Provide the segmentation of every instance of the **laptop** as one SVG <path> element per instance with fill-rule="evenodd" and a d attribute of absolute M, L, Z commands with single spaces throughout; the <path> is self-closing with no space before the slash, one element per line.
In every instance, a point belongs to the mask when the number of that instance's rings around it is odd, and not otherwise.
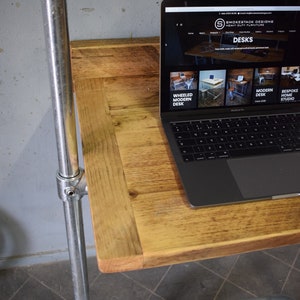
<path fill-rule="evenodd" d="M 161 50 L 160 73 L 160 113 L 163 127 L 187 197 L 192 208 L 237 203 L 267 199 L 276 199 L 300 196 L 300 78 L 300 0 L 248 0 L 246 5 L 236 0 L 164 0 L 161 5 Z"/>

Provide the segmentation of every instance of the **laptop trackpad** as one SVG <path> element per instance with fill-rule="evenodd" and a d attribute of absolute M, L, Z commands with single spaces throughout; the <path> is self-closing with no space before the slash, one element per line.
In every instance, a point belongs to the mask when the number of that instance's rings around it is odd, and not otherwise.
<path fill-rule="evenodd" d="M 300 183 L 299 179 L 300 169 L 300 153 L 291 153 L 284 155 L 258 156 L 259 157 L 240 158 L 228 160 L 228 164 L 237 183 L 243 196 L 247 199 L 269 198 L 280 195 L 295 194 L 300 192 Z"/>

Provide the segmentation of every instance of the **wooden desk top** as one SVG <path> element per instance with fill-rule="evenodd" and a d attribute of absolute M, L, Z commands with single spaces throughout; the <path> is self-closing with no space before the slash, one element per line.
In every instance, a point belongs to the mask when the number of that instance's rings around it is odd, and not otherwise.
<path fill-rule="evenodd" d="M 158 106 L 159 96 L 159 39 L 149 39 L 93 41 L 77 41 L 71 43 L 71 50 L 73 74 L 81 132 L 84 159 L 99 268 L 104 272 L 114 272 L 151 267 L 223 256 L 291 244 L 300 243 L 300 198 L 266 201 L 196 209 L 191 209 L 187 203 L 160 123 Z"/>

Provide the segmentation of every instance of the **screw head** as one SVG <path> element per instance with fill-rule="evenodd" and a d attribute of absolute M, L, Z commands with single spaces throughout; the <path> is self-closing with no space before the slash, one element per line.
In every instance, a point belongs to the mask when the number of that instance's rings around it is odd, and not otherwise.
<path fill-rule="evenodd" d="M 69 187 L 65 189 L 65 194 L 68 196 L 73 196 L 75 193 L 75 188 L 73 187 Z"/>

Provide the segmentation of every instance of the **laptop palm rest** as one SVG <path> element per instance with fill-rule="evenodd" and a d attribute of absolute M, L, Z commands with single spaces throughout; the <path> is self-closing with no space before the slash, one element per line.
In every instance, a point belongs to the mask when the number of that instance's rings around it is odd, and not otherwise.
<path fill-rule="evenodd" d="M 300 164 L 294 162 L 299 162 L 300 153 L 291 153 L 286 155 L 280 155 L 263 156 L 244 158 L 231 159 L 227 161 L 231 171 L 239 187 L 240 191 L 244 198 L 249 199 L 268 198 L 278 198 L 286 196 L 299 195 L 300 191 L 300 183 L 299 179 L 300 169 Z"/>

